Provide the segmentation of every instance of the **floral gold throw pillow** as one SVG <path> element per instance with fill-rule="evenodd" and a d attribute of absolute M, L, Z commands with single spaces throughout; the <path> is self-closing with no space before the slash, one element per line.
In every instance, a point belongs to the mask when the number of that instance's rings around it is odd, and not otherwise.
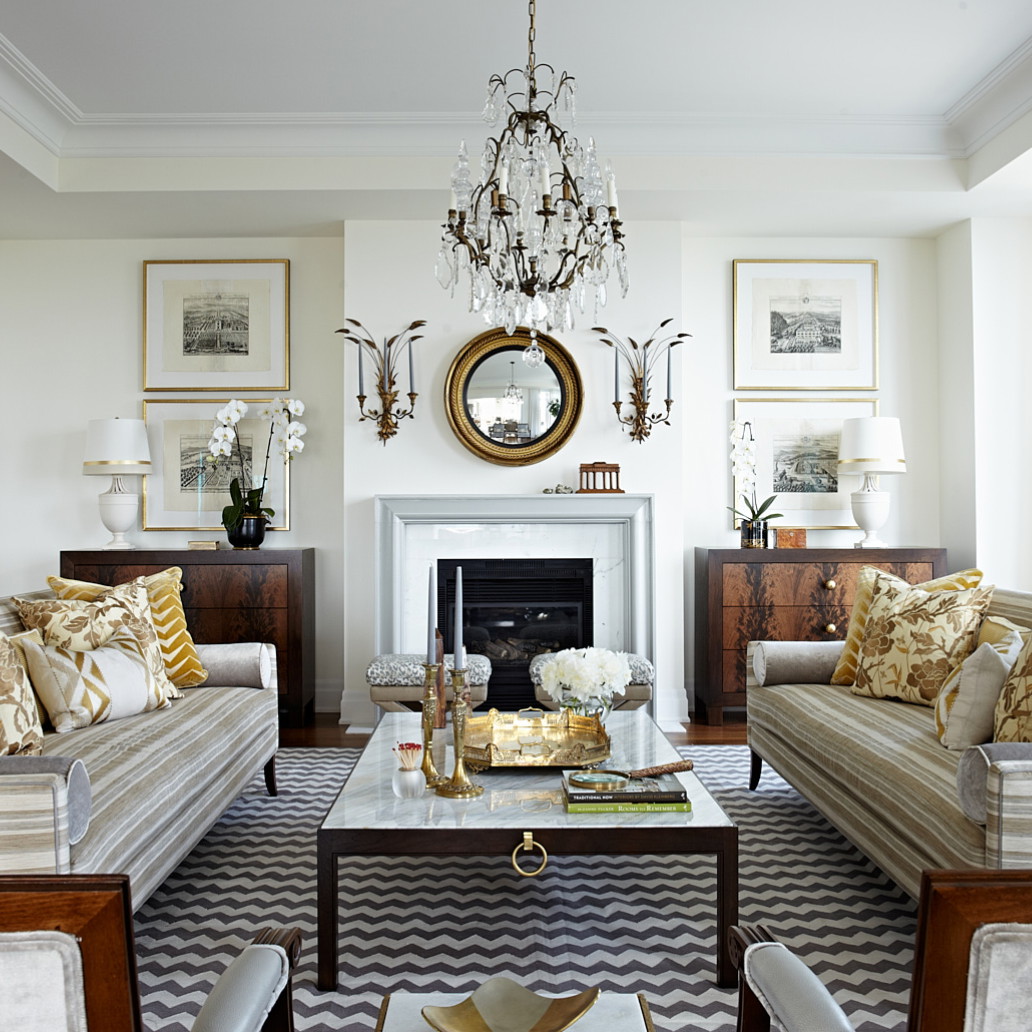
<path fill-rule="evenodd" d="M 41 753 L 43 740 L 42 729 L 29 679 L 14 646 L 6 636 L 0 635 L 0 755 L 37 755 Z"/>
<path fill-rule="evenodd" d="M 899 586 L 910 587 L 906 581 L 872 566 L 863 566 L 859 572 L 843 650 L 831 679 L 831 684 L 850 685 L 855 683 L 859 651 L 864 637 L 874 590 L 875 578 L 888 579 Z M 978 587 L 983 575 L 982 570 L 971 568 L 912 586 L 928 592 L 963 590 Z"/>
<path fill-rule="evenodd" d="M 1032 636 L 1024 642 L 997 701 L 994 717 L 994 740 L 1004 742 L 1017 741 L 1032 742 Z"/>
<path fill-rule="evenodd" d="M 165 570 L 140 578 L 147 592 L 151 618 L 158 640 L 168 678 L 176 687 L 192 687 L 203 683 L 208 675 L 201 663 L 189 630 L 181 598 L 182 584 L 182 568 L 171 567 Z M 47 578 L 47 582 L 59 599 L 94 601 L 108 596 L 115 589 L 106 585 L 51 576 Z"/>
<path fill-rule="evenodd" d="M 932 706 L 949 674 L 973 651 L 978 639 L 979 627 L 992 596 L 992 587 L 930 592 L 898 582 L 897 578 L 877 570 L 864 638 L 859 653 L 854 694 Z"/>

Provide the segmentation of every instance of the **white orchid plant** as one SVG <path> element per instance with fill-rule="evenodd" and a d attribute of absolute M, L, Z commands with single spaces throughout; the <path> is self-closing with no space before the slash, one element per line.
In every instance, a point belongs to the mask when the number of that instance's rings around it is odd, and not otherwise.
<path fill-rule="evenodd" d="M 607 713 L 612 707 L 614 696 L 625 689 L 630 682 L 631 672 L 626 653 L 591 647 L 562 650 L 554 654 L 554 658 L 543 666 L 541 673 L 543 691 L 562 707 L 582 714 L 601 710 Z"/>
<path fill-rule="evenodd" d="M 249 478 L 237 427 L 248 411 L 248 405 L 243 401 L 232 399 L 216 413 L 216 423 L 208 444 L 209 462 L 216 464 L 224 457 L 236 457 L 241 471 L 230 483 L 231 504 L 223 508 L 222 523 L 229 530 L 236 528 L 245 516 L 275 516 L 275 511 L 262 505 L 264 493 L 268 482 L 268 468 L 274 442 L 280 455 L 286 460 L 291 460 L 303 450 L 306 426 L 296 419 L 304 413 L 305 407 L 301 400 L 276 398 L 260 407 L 257 413 L 260 418 L 269 420 L 269 432 L 262 476 L 252 473 Z M 248 481 L 251 485 L 245 489 L 242 485 Z"/>
<path fill-rule="evenodd" d="M 776 495 L 771 495 L 761 503 L 757 503 L 756 488 L 756 444 L 750 422 L 731 421 L 730 426 L 731 456 L 732 473 L 736 489 L 741 497 L 742 509 L 732 506 L 727 507 L 732 514 L 742 520 L 748 522 L 781 518 L 784 514 L 768 512 L 770 507 L 776 499 Z"/>

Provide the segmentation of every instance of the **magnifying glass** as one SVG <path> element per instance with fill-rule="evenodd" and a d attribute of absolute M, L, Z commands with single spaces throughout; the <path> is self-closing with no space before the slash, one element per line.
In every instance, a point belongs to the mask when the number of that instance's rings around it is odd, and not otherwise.
<path fill-rule="evenodd" d="M 575 772 L 568 775 L 569 784 L 573 787 L 601 792 L 619 790 L 627 786 L 629 780 L 661 776 L 659 775 L 692 770 L 694 765 L 691 759 L 646 768 L 625 771 L 594 769 Z"/>

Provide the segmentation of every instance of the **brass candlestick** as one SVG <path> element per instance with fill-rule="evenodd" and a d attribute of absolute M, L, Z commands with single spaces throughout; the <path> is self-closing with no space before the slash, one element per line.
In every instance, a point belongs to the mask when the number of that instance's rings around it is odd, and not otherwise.
<path fill-rule="evenodd" d="M 467 707 L 465 696 L 465 669 L 454 669 L 452 673 L 452 685 L 453 693 L 452 716 L 454 734 L 455 762 L 451 778 L 435 788 L 437 794 L 448 798 L 467 799 L 478 797 L 484 793 L 484 787 L 471 781 L 466 772 L 464 761 L 464 744 L 466 727 Z"/>
<path fill-rule="evenodd" d="M 424 663 L 424 695 L 422 701 L 422 725 L 423 759 L 421 769 L 426 781 L 426 785 L 432 788 L 445 783 L 448 779 L 437 771 L 432 754 L 433 734 L 438 706 L 436 686 L 437 682 L 438 664 Z"/>

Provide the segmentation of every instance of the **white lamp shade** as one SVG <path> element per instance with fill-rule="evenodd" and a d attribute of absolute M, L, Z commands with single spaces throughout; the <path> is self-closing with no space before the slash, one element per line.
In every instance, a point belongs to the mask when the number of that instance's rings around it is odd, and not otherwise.
<path fill-rule="evenodd" d="M 907 472 L 899 418 L 892 417 L 864 417 L 844 419 L 841 431 L 838 464 L 838 473 L 875 474 L 901 474 Z"/>
<path fill-rule="evenodd" d="M 152 470 L 145 422 L 141 419 L 112 419 L 89 420 L 82 472 L 86 475 L 130 475 L 147 474 Z"/>

